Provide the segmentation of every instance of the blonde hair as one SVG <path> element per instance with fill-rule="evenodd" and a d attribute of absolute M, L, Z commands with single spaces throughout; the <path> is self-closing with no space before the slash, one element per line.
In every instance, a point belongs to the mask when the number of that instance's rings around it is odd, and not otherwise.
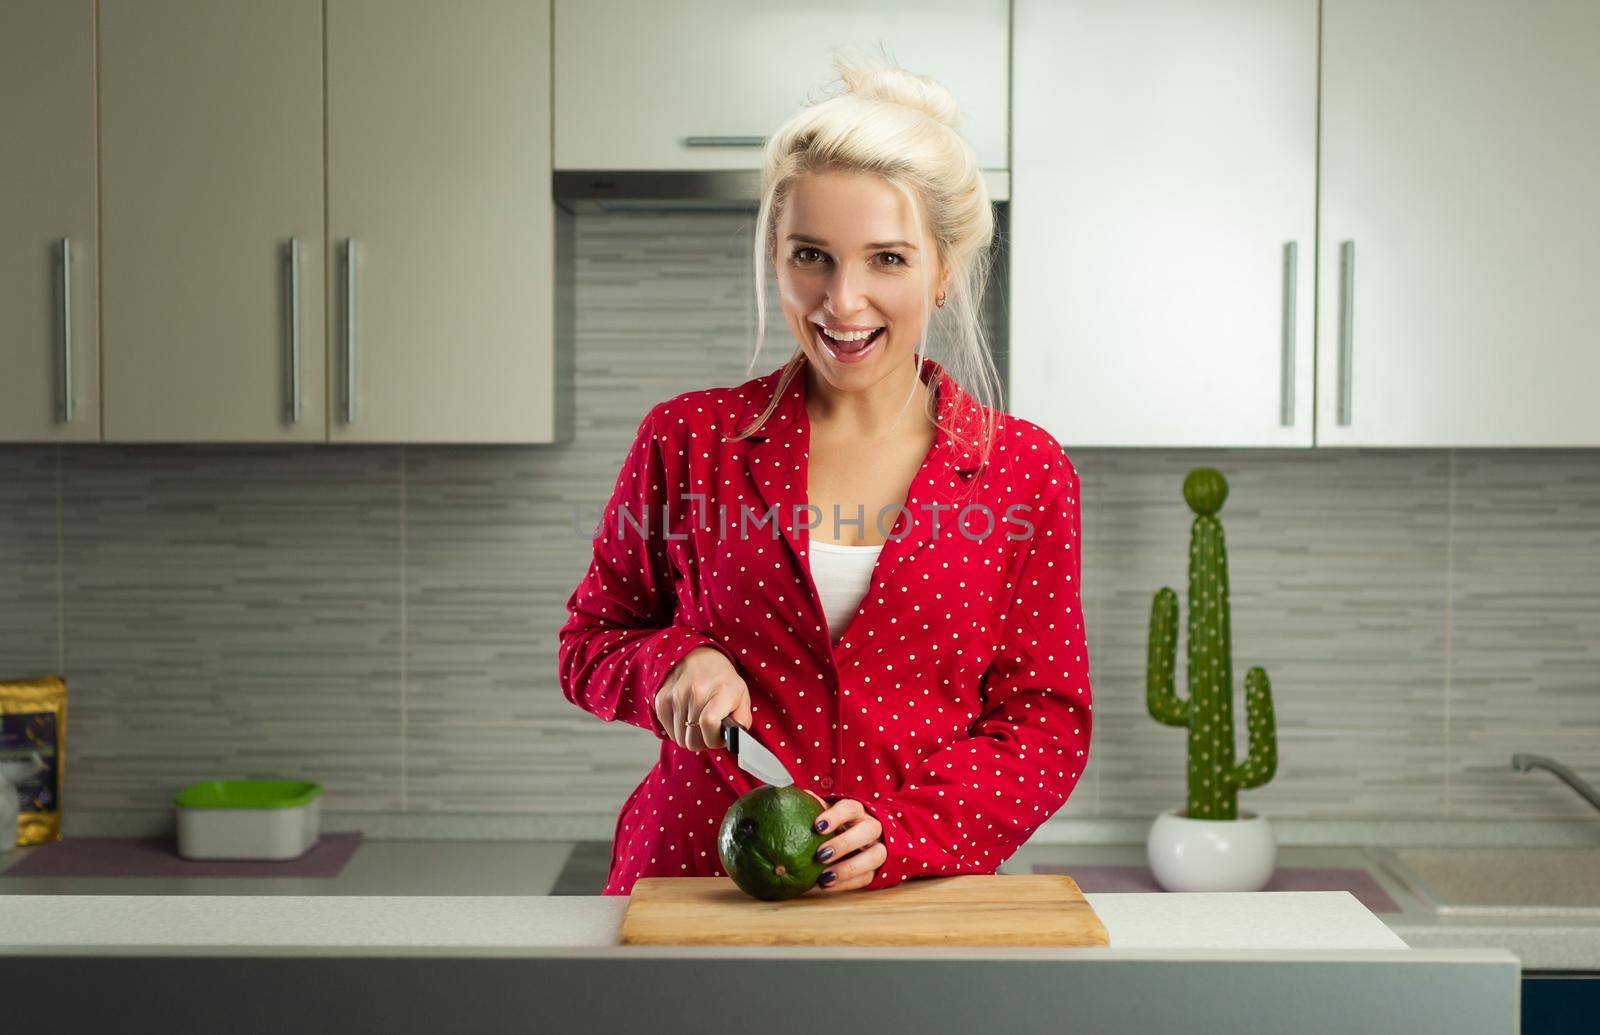
<path fill-rule="evenodd" d="M 797 179 L 821 172 L 857 172 L 875 174 L 905 197 L 915 222 L 936 243 L 935 261 L 921 263 L 923 282 L 923 329 L 915 352 L 919 374 L 931 329 L 943 330 L 950 359 L 942 365 L 984 409 L 973 438 L 961 431 L 968 421 L 946 428 L 953 440 L 985 462 L 995 435 L 1000 384 L 979 314 L 993 262 L 994 214 L 975 151 L 956 129 L 959 111 L 951 91 L 931 78 L 901 68 L 888 59 L 858 58 L 835 52 L 834 66 L 846 89 L 817 103 L 809 103 L 777 129 L 766 144 L 754 249 L 757 320 L 756 346 L 749 369 L 752 373 L 766 332 L 765 264 L 776 256 L 778 224 Z M 798 346 L 782 372 L 771 402 L 753 423 L 727 440 L 739 440 L 756 432 L 774 412 L 788 384 L 805 363 L 805 352 Z M 931 309 L 927 303 L 933 274 L 941 264 L 950 272 L 946 309 Z M 923 406 L 930 422 L 936 422 L 937 383 Z M 949 316 L 935 327 L 934 311 Z"/>

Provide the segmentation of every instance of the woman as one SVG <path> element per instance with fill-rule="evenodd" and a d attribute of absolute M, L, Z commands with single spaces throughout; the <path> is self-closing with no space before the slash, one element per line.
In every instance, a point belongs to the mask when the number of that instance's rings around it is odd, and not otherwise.
<path fill-rule="evenodd" d="M 816 893 L 882 888 L 913 878 L 994 872 L 1068 797 L 1084 771 L 1092 728 L 1089 664 L 1080 605 L 1079 477 L 1062 447 L 1043 429 L 980 403 L 922 349 L 934 315 L 949 315 L 954 364 L 989 386 L 997 381 L 977 322 L 993 232 L 991 207 L 970 145 L 955 132 L 956 103 L 938 83 L 894 67 L 870 68 L 835 59 L 848 91 L 801 111 L 768 142 L 756 236 L 756 284 L 766 283 L 762 261 L 774 263 L 785 318 L 800 347 L 784 367 L 735 387 L 693 391 L 656 405 L 642 421 L 596 535 L 592 565 L 571 596 L 558 650 L 565 697 L 602 719 L 636 724 L 663 739 L 659 759 L 619 812 L 605 894 L 627 894 L 640 876 L 723 876 L 715 839 L 726 808 L 758 783 L 738 768 L 720 736 L 724 717 L 751 731 L 825 807 L 817 830 L 834 834 L 817 853 L 829 866 Z"/>

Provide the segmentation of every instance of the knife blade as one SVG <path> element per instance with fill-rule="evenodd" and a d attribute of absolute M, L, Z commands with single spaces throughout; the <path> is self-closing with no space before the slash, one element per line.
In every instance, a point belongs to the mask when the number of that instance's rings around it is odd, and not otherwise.
<path fill-rule="evenodd" d="M 752 734 L 735 723 L 729 718 L 723 718 L 721 728 L 727 750 L 734 756 L 739 768 L 765 783 L 778 787 L 794 785 L 794 779 L 782 762 Z"/>

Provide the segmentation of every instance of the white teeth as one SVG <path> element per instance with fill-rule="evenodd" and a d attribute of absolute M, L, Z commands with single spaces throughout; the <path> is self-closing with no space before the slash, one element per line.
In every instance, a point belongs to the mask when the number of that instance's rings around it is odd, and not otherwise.
<path fill-rule="evenodd" d="M 823 334 L 837 341 L 845 342 L 865 340 L 882 327 L 865 331 L 843 332 L 836 332 L 819 326 Z"/>

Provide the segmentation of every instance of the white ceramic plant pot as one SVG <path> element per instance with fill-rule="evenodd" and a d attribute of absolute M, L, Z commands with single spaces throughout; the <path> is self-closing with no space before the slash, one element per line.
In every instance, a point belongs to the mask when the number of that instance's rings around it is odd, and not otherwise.
<path fill-rule="evenodd" d="M 1237 820 L 1199 820 L 1180 815 L 1186 808 L 1177 807 L 1161 813 L 1152 825 L 1147 842 L 1148 864 L 1159 885 L 1166 890 L 1176 892 L 1219 891 L 1258 891 L 1269 882 L 1275 870 L 1276 844 L 1266 817 L 1241 809 Z"/>

